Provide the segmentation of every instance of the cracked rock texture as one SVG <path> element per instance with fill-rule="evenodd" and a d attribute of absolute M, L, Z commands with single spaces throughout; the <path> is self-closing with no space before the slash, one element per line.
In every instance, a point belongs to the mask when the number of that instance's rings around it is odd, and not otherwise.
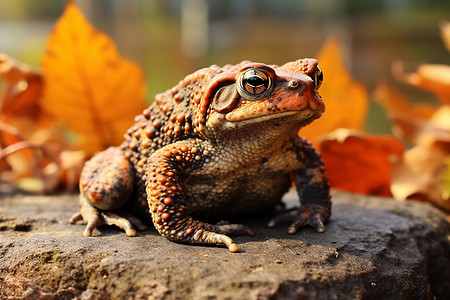
<path fill-rule="evenodd" d="M 295 235 L 286 234 L 288 224 L 271 229 L 265 226 L 271 216 L 263 216 L 240 221 L 256 230 L 255 237 L 235 237 L 241 249 L 241 253 L 230 253 L 226 248 L 182 245 L 167 241 L 152 228 L 132 238 L 111 227 L 103 227 L 95 232 L 95 237 L 82 237 L 83 225 L 70 225 L 66 220 L 78 209 L 77 196 L 71 195 L 45 197 L 18 196 L 0 199 L 0 299 L 261 299 L 434 299 L 450 299 L 450 226 L 441 212 L 427 205 L 334 192 L 333 216 L 324 234 L 316 233 L 312 228 L 305 228 Z M 292 192 L 285 197 L 289 207 L 298 201 Z"/>

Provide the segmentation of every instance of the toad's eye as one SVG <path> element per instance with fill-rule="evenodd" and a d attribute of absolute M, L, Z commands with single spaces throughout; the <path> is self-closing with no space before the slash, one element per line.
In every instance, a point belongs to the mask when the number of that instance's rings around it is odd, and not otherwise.
<path fill-rule="evenodd" d="M 317 65 L 317 67 L 316 72 L 314 78 L 315 90 L 317 91 L 321 85 L 323 81 L 323 73 Z"/>
<path fill-rule="evenodd" d="M 259 99 L 265 96 L 271 90 L 272 84 L 272 80 L 268 73 L 261 69 L 249 69 L 240 74 L 238 81 L 239 92 L 244 99 L 249 97 L 255 99 Z"/>

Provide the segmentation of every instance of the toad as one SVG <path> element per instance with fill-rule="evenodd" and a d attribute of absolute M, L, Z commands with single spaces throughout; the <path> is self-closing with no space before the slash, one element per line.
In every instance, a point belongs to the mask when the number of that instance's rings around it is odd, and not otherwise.
<path fill-rule="evenodd" d="M 273 210 L 294 181 L 301 204 L 298 208 L 278 215 L 267 224 L 270 228 L 282 222 L 291 222 L 287 232 L 293 234 L 306 225 L 312 226 L 319 232 L 324 232 L 331 213 L 329 185 L 323 163 L 319 155 L 309 142 L 298 135 L 299 129 L 323 115 L 326 106 L 317 91 L 324 77 L 315 59 L 302 59 L 279 66 L 245 61 L 237 65 L 213 66 L 202 69 L 186 77 L 173 88 L 155 96 L 154 103 L 135 118 L 135 124 L 128 130 L 120 147 L 111 147 L 95 156 L 84 165 L 80 180 L 80 211 L 71 218 L 71 224 L 81 220 L 87 224 L 83 234 L 91 237 L 94 229 L 102 225 L 115 225 L 124 230 L 128 236 L 136 236 L 136 230 L 144 229 L 146 216 L 162 236 L 172 241 L 190 244 L 225 244 L 231 252 L 239 252 L 239 246 L 228 236 L 236 234 L 253 234 L 252 230 L 245 225 L 220 222 L 215 224 L 205 221 L 261 213 Z"/>

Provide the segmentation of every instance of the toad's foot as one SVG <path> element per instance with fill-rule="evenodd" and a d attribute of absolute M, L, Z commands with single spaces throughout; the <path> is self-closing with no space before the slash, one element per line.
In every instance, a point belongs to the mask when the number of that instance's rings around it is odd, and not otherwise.
<path fill-rule="evenodd" d="M 221 244 L 225 244 L 229 250 L 229 251 L 234 253 L 239 251 L 239 246 L 227 235 L 249 235 L 251 236 L 255 234 L 250 228 L 244 225 L 238 224 L 229 224 L 225 222 L 221 222 L 215 225 L 206 224 L 201 222 L 193 221 L 193 224 L 183 233 L 189 233 L 187 234 L 179 234 L 178 241 L 191 243 L 208 244 L 213 244 L 217 245 Z M 189 237 L 190 232 L 195 232 L 194 234 Z M 184 236 L 186 238 L 181 238 Z"/>
<path fill-rule="evenodd" d="M 160 228 L 162 235 L 172 241 L 191 244 L 201 244 L 218 245 L 223 244 L 228 248 L 230 252 L 239 252 L 239 246 L 227 235 L 254 235 L 254 232 L 247 226 L 239 224 L 230 224 L 222 222 L 214 225 L 194 220 L 190 218 L 183 219 L 176 224 L 175 229 L 166 230 L 165 228 L 161 228 L 157 222 L 156 228 Z"/>
<path fill-rule="evenodd" d="M 309 225 L 316 229 L 316 231 L 322 233 L 326 230 L 324 225 L 328 220 L 330 216 L 330 212 L 329 209 L 320 205 L 315 205 L 312 204 L 308 205 L 302 206 L 296 209 L 282 214 L 272 219 L 268 224 L 269 227 L 273 227 L 277 225 L 282 222 L 288 221 L 293 222 L 288 229 L 288 234 L 295 234 L 299 229 Z"/>
<path fill-rule="evenodd" d="M 240 224 L 231 224 L 226 221 L 221 221 L 214 225 L 216 231 L 223 234 L 219 234 L 212 232 L 207 233 L 214 239 L 217 241 L 211 243 L 221 244 L 220 243 L 224 244 L 228 247 L 229 251 L 234 253 L 239 251 L 239 246 L 230 238 L 226 235 L 235 235 L 233 236 L 242 235 L 254 236 L 254 231 L 247 226 Z"/>
<path fill-rule="evenodd" d="M 136 236 L 136 228 L 139 230 L 144 230 L 148 227 L 144 223 L 133 215 L 122 212 L 116 212 L 97 209 L 90 204 L 80 194 L 80 201 L 81 207 L 80 211 L 72 216 L 69 221 L 71 224 L 75 224 L 77 221 L 82 220 L 87 224 L 85 229 L 83 233 L 84 236 L 92 236 L 94 229 L 103 225 L 114 225 L 124 230 L 127 236 Z"/>
<path fill-rule="evenodd" d="M 224 234 L 220 234 L 215 232 L 209 231 L 197 230 L 193 237 L 193 238 L 194 239 L 187 242 L 191 243 L 212 244 L 213 245 L 225 244 L 229 250 L 229 251 L 234 253 L 239 251 L 239 246 L 228 236 Z"/>

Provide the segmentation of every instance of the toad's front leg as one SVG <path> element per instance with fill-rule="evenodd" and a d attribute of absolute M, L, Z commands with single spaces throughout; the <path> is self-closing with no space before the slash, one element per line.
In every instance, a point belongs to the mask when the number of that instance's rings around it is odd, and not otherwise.
<path fill-rule="evenodd" d="M 281 222 L 288 221 L 292 222 L 288 229 L 288 233 L 292 234 L 296 233 L 299 229 L 308 225 L 312 226 L 319 232 L 325 232 L 325 224 L 329 219 L 331 215 L 331 208 L 332 204 L 330 196 L 330 187 L 322 159 L 310 143 L 305 139 L 298 137 L 295 142 L 297 156 L 303 167 L 295 172 L 294 175 L 296 188 L 300 199 L 301 205 L 298 209 L 279 215 L 269 222 L 268 226 L 272 227 Z"/>
<path fill-rule="evenodd" d="M 181 141 L 165 147 L 157 151 L 150 157 L 147 174 L 146 190 L 150 209 L 154 225 L 161 235 L 172 241 L 193 244 L 210 244 L 214 245 L 225 244 L 231 252 L 236 252 L 240 250 L 235 242 L 225 234 L 236 233 L 240 233 L 252 235 L 252 231 L 246 226 L 237 224 L 213 225 L 196 220 L 189 216 L 187 212 L 187 199 L 184 185 L 181 179 L 181 173 L 187 173 L 189 169 L 197 168 L 201 168 L 210 154 L 210 149 L 201 142 L 191 141 Z M 195 199 L 199 201 L 202 199 Z"/>

